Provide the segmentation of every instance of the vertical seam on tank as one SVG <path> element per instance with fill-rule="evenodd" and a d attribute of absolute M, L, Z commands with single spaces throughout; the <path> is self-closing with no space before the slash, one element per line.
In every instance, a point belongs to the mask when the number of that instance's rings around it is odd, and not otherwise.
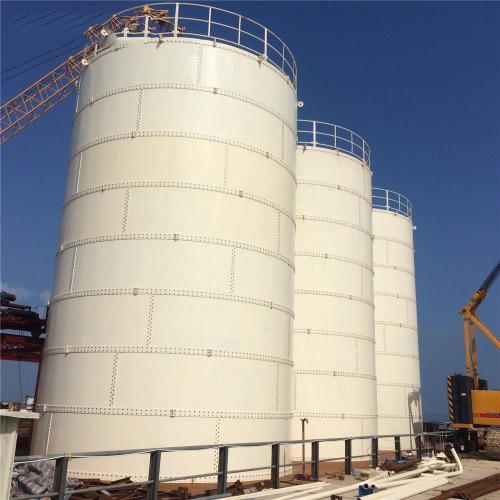
<path fill-rule="evenodd" d="M 278 254 L 280 252 L 281 242 L 281 214 L 282 213 L 278 212 L 278 218 L 277 237 L 277 250 Z"/>
<path fill-rule="evenodd" d="M 118 359 L 119 355 L 120 354 L 116 353 L 113 358 L 113 363 L 112 374 L 110 392 L 109 406 L 114 406 L 115 402 L 115 394 L 117 377 L 118 363 Z"/>
<path fill-rule="evenodd" d="M 284 123 L 282 120 L 281 135 L 281 158 L 284 162 L 285 150 L 285 134 L 284 127 Z"/>
<path fill-rule="evenodd" d="M 362 225 L 361 220 L 361 198 L 358 197 L 358 223 L 360 227 Z"/>
<path fill-rule="evenodd" d="M 288 322 L 288 345 L 287 356 L 290 360 L 291 354 L 291 338 L 292 332 L 291 323 L 291 319 L 289 315 Z"/>
<path fill-rule="evenodd" d="M 141 128 L 142 116 L 143 101 L 144 95 L 144 89 L 141 89 L 139 93 L 138 100 L 138 104 L 136 122 L 136 129 L 138 132 Z"/>
<path fill-rule="evenodd" d="M 49 414 L 47 430 L 45 438 L 45 446 L 44 453 L 47 454 L 48 454 L 48 450 L 49 440 L 51 428 L 52 416 L 54 414 L 50 413 Z"/>
<path fill-rule="evenodd" d="M 75 246 L 72 258 L 72 259 L 69 282 L 69 292 L 72 292 L 74 277 L 76 262 L 77 251 L 78 247 L 76 246 Z"/>
<path fill-rule="evenodd" d="M 361 297 L 364 297 L 364 268 L 362 267 L 360 267 L 361 279 Z"/>
<path fill-rule="evenodd" d="M 296 373 L 293 373 L 293 406 L 292 410 L 295 411 L 297 410 L 297 378 Z"/>
<path fill-rule="evenodd" d="M 202 57 L 202 46 L 199 46 L 198 49 L 198 56 L 197 75 L 197 84 L 200 85 L 201 81 L 201 77 Z"/>
<path fill-rule="evenodd" d="M 385 351 L 387 350 L 386 341 L 386 325 L 383 325 L 383 350 Z"/>
<path fill-rule="evenodd" d="M 125 197 L 124 212 L 122 226 L 122 231 L 123 233 L 127 233 L 128 227 L 128 218 L 129 212 L 130 198 L 131 188 L 128 188 L 126 191 Z"/>
<path fill-rule="evenodd" d="M 278 363 L 276 366 L 277 370 L 276 371 L 276 411 L 278 411 L 279 407 L 279 403 L 280 383 L 280 366 Z"/>
<path fill-rule="evenodd" d="M 385 242 L 385 247 L 386 253 L 385 257 L 386 262 L 384 263 L 389 264 L 389 242 L 387 239 Z"/>
<path fill-rule="evenodd" d="M 224 166 L 224 173 L 223 184 L 225 188 L 227 188 L 228 182 L 228 176 L 229 156 L 229 147 L 227 144 L 225 147 Z"/>
<path fill-rule="evenodd" d="M 355 371 L 358 372 L 359 372 L 359 358 L 358 343 L 358 339 L 355 339 Z"/>
<path fill-rule="evenodd" d="M 230 277 L 230 294 L 234 294 L 235 282 L 235 269 L 236 253 L 236 249 L 232 247 L 231 254 Z"/>
<path fill-rule="evenodd" d="M 216 422 L 215 429 L 215 433 L 214 444 L 219 444 L 220 442 L 220 419 L 217 419 Z M 214 451 L 214 471 L 218 471 L 219 466 L 218 461 L 219 463 L 219 448 L 215 448 Z"/>
<path fill-rule="evenodd" d="M 83 152 L 81 152 L 79 156 L 80 156 L 78 166 L 76 181 L 75 186 L 74 194 L 76 194 L 78 192 L 79 184 L 81 169 Z"/>
<path fill-rule="evenodd" d="M 147 334 L 146 345 L 151 345 L 152 338 L 152 334 L 153 322 L 154 314 L 155 296 L 153 295 L 150 297 L 149 304 L 148 322 L 147 329 Z"/>

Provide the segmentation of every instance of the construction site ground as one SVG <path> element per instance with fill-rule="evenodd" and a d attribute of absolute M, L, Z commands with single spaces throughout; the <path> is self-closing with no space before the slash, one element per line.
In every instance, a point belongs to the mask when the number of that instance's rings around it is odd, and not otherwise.
<path fill-rule="evenodd" d="M 475 481 L 483 479 L 494 474 L 500 473 L 500 461 L 487 460 L 480 457 L 480 453 L 466 458 L 461 458 L 464 471 L 462 475 L 451 478 L 451 483 L 447 485 L 410 497 L 414 500 L 429 500 L 438 495 L 443 491 Z M 324 489 L 325 492 L 360 482 L 352 476 L 345 476 L 344 480 L 326 478 L 321 476 L 321 468 L 320 470 L 320 480 L 328 482 L 330 486 Z M 479 498 L 483 500 L 500 500 L 500 490 L 480 497 Z M 343 500 L 354 500 L 358 498 L 358 491 L 354 491 L 341 494 Z M 334 469 L 342 470 L 342 463 L 337 464 L 324 464 L 330 467 L 325 467 L 324 471 L 334 472 Z M 283 489 L 279 494 L 269 496 L 265 499 L 273 500 L 283 495 Z M 335 465 L 339 465 L 338 469 Z M 369 495 L 365 497 L 369 499 Z"/>

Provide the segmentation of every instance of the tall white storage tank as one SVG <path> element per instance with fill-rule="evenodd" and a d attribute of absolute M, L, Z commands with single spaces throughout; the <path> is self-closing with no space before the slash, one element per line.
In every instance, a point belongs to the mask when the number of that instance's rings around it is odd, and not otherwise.
<path fill-rule="evenodd" d="M 376 435 L 377 429 L 372 251 L 372 222 L 370 158 L 368 145 L 356 134 L 341 127 L 320 122 L 298 120 L 299 144 L 297 150 L 297 210 L 294 351 L 294 416 L 293 433 L 294 439 L 301 439 L 301 419 L 307 418 L 306 439 Z M 344 457 L 344 441 L 332 444 L 324 443 L 320 444 L 320 458 Z M 369 442 L 353 442 L 353 449 L 356 455 L 366 450 Z M 295 458 L 300 458 L 300 446 L 296 446 L 293 453 Z"/>
<path fill-rule="evenodd" d="M 373 249 L 375 313 L 377 390 L 379 420 L 379 435 L 385 435 L 417 433 L 422 431 L 422 417 L 415 282 L 412 214 L 410 200 L 399 194 L 385 189 L 373 188 L 373 224 L 374 242 Z M 402 439 L 402 444 L 407 447 L 411 444 L 410 439 Z M 393 447 L 392 441 L 386 446 Z M 385 444 L 381 440 L 380 447 Z"/>
<path fill-rule="evenodd" d="M 33 454 L 290 439 L 291 406 L 295 200 L 296 115 L 296 64 L 284 43 L 267 29 L 241 16 L 205 6 L 167 5 L 182 31 L 118 33 L 107 36 L 106 49 L 92 58 L 80 77 L 50 315 L 37 408 L 42 414 L 34 434 Z M 116 458 L 71 460 L 70 472 L 80 477 L 116 478 L 121 477 L 148 478 L 148 458 L 145 454 Z M 218 467 L 217 450 L 163 454 L 161 477 L 214 472 Z M 270 447 L 229 451 L 229 470 L 270 465 Z M 268 476 L 269 470 L 238 474 L 232 477 L 253 478 Z M 138 20 L 152 26 L 151 18 L 144 16 Z"/>

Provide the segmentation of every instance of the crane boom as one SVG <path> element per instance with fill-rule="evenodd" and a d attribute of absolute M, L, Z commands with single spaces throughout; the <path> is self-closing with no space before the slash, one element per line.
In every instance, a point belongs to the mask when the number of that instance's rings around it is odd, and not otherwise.
<path fill-rule="evenodd" d="M 76 90 L 76 83 L 83 66 L 102 49 L 99 42 L 101 35 L 111 32 L 115 32 L 123 28 L 127 28 L 131 31 L 138 29 L 140 25 L 139 16 L 147 16 L 162 29 L 170 30 L 175 24 L 176 30 L 182 32 L 185 28 L 180 28 L 169 18 L 167 10 L 156 10 L 144 5 L 132 15 L 123 16 L 117 13 L 103 23 L 90 27 L 84 34 L 89 40 L 90 44 L 46 75 L 17 96 L 0 107 L 0 144 L 4 143 Z M 148 31 L 154 31 L 156 27 L 150 26 Z"/>
<path fill-rule="evenodd" d="M 475 338 L 475 327 L 476 325 L 496 347 L 500 350 L 500 341 L 476 316 L 476 311 L 478 307 L 486 297 L 488 291 L 500 273 L 500 259 L 487 277 L 479 289 L 477 289 L 468 304 L 458 313 L 462 315 L 464 323 L 464 331 L 466 354 L 467 374 L 474 377 L 474 385 L 475 389 L 479 389 L 479 381 L 477 363 L 476 345 Z M 470 327 L 470 338 L 469 335 L 469 325 Z M 472 359 L 472 367 L 471 364 L 471 357 Z"/>

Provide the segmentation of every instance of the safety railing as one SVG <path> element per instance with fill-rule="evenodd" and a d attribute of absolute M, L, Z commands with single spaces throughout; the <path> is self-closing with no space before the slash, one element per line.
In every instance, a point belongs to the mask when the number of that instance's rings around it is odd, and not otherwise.
<path fill-rule="evenodd" d="M 198 4 L 193 4 L 174 2 L 149 4 L 149 7 L 168 11 L 168 20 L 161 29 L 153 25 L 149 16 L 141 16 L 136 24 L 135 31 L 126 29 L 117 36 L 139 36 L 156 37 L 161 41 L 166 38 L 194 38 L 210 40 L 242 48 L 258 56 L 259 63 L 265 61 L 271 64 L 283 73 L 289 80 L 295 90 L 297 83 L 297 68 L 295 60 L 289 48 L 277 35 L 262 25 L 246 17 L 224 9 Z M 136 8 L 123 11 L 118 14 L 125 16 L 133 12 Z"/>
<path fill-rule="evenodd" d="M 395 212 L 409 218 L 411 221 L 412 215 L 412 210 L 410 201 L 404 196 L 393 191 L 379 188 L 372 188 L 372 205 L 374 209 L 380 209 Z"/>
<path fill-rule="evenodd" d="M 436 451 L 436 439 L 432 436 L 443 433 L 424 433 L 422 434 L 410 434 L 375 436 L 362 436 L 346 438 L 335 438 L 312 440 L 298 440 L 292 441 L 241 443 L 222 445 L 208 445 L 145 449 L 60 454 L 20 457 L 15 457 L 15 464 L 45 460 L 55 460 L 53 492 L 19 496 L 16 500 L 38 499 L 48 497 L 62 500 L 71 493 L 83 494 L 97 491 L 147 486 L 146 499 L 151 500 L 157 498 L 159 483 L 176 482 L 201 478 L 217 477 L 217 495 L 225 495 L 227 490 L 228 475 L 261 470 L 270 470 L 271 485 L 275 490 L 279 488 L 280 468 L 304 465 L 310 465 L 311 479 L 319 480 L 319 463 L 334 461 L 344 461 L 345 474 L 350 476 L 354 459 L 368 459 L 374 468 L 378 465 L 381 455 L 393 454 L 396 460 L 401 460 L 403 452 L 415 452 L 417 458 L 422 458 L 425 451 L 424 442 L 431 443 L 427 451 Z M 69 460 L 97 457 L 122 456 L 132 454 L 149 454 L 149 463 L 148 480 L 121 484 L 103 485 L 81 489 L 66 489 L 66 482 Z M 160 467 L 162 454 L 184 451 L 195 451 L 209 449 L 219 449 L 218 472 L 164 478 L 160 478 Z M 238 448 L 265 447 L 270 447 L 270 465 L 236 470 L 228 470 L 230 450 Z M 280 447 L 286 445 L 299 445 L 308 443 L 311 447 L 311 460 L 289 463 L 280 463 Z M 320 443 L 344 442 L 345 456 L 320 459 Z M 370 440 L 370 453 L 359 455 L 352 455 L 352 443 L 357 440 Z M 393 439 L 394 446 L 392 450 L 379 451 L 379 441 L 383 439 Z M 401 449 L 401 438 L 408 438 L 415 443 L 415 448 Z"/>
<path fill-rule="evenodd" d="M 354 157 L 362 161 L 369 167 L 370 165 L 370 150 L 368 144 L 357 134 L 350 130 L 340 126 L 318 121 L 302 120 L 298 120 L 298 144 L 305 147 L 309 146 L 329 149 L 338 151 Z"/>

